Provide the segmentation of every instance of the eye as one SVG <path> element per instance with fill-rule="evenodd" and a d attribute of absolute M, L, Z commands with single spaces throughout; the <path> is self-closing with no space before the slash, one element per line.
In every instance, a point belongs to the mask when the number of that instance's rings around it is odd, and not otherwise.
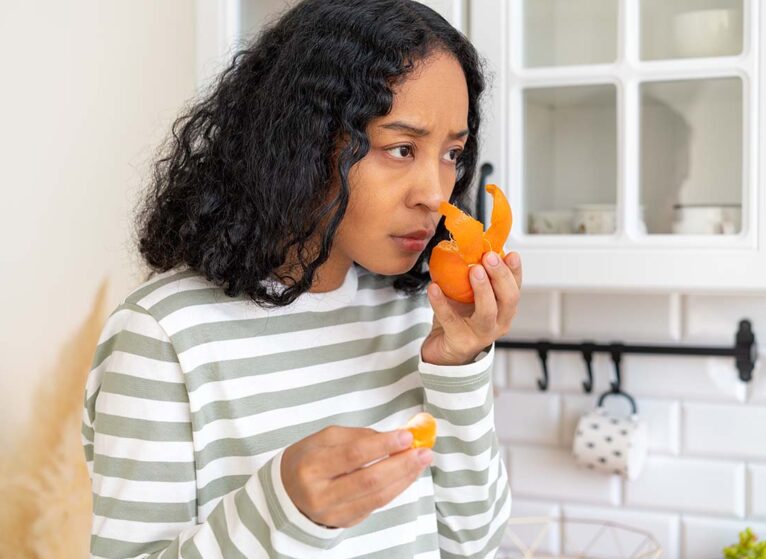
<path fill-rule="evenodd" d="M 452 148 L 447 153 L 447 160 L 453 163 L 457 163 L 464 150 L 460 148 Z"/>
<path fill-rule="evenodd" d="M 412 146 L 408 145 L 401 145 L 385 150 L 389 153 L 394 156 L 395 159 L 402 159 L 406 158 L 411 155 L 413 150 Z"/>

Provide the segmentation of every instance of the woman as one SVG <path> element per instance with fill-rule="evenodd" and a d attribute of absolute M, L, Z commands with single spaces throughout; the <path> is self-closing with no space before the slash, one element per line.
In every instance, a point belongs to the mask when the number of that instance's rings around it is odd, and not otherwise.
<path fill-rule="evenodd" d="M 306 0 L 293 8 L 236 57 L 211 93 L 176 123 L 168 151 L 157 163 L 154 183 L 140 216 L 139 248 L 156 275 L 124 299 L 104 328 L 86 390 L 83 433 L 94 488 L 93 557 L 492 557 L 510 512 L 510 494 L 493 424 L 490 372 L 496 339 L 507 332 L 517 306 L 521 276 L 518 254 L 487 254 L 470 276 L 476 300 L 471 306 L 448 300 L 429 280 L 424 266 L 434 245 L 449 236 L 436 211 L 442 199 L 463 204 L 476 168 L 479 100 L 485 85 L 476 53 L 467 40 L 431 9 L 410 0 Z M 412 448 L 412 436 L 400 427 L 423 409 L 438 418 L 438 440 L 433 450 Z"/>

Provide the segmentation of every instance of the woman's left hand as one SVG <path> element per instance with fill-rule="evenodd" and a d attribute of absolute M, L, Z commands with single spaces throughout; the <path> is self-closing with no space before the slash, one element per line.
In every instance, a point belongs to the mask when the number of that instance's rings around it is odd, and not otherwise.
<path fill-rule="evenodd" d="M 502 261 L 496 252 L 487 252 L 483 257 L 482 263 L 472 266 L 469 274 L 475 300 L 473 304 L 460 303 L 445 296 L 434 282 L 428 288 L 428 297 L 434 311 L 433 328 L 421 347 L 422 361 L 438 365 L 462 365 L 472 362 L 479 353 L 509 331 L 519 301 L 522 277 L 520 256 L 516 253 L 508 253 Z M 495 264 L 491 263 L 494 255 Z"/>

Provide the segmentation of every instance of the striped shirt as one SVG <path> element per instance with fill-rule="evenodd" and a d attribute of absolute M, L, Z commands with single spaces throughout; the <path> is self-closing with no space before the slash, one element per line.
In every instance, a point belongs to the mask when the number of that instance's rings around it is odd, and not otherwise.
<path fill-rule="evenodd" d="M 403 558 L 493 557 L 510 514 L 510 491 L 494 428 L 491 373 L 494 345 L 466 366 L 438 366 L 421 361 L 420 348 L 431 327 L 433 312 L 425 294 L 409 296 L 393 290 L 391 279 L 352 265 L 342 285 L 332 292 L 304 294 L 287 307 L 264 309 L 245 297 L 233 298 L 195 272 L 177 269 L 154 277 L 129 295 L 108 318 L 100 339 L 86 387 L 82 434 L 93 490 L 94 504 L 91 557 L 118 558 L 368 557 Z M 314 523 L 298 510 L 287 494 L 280 477 L 282 450 L 329 425 L 392 430 L 403 426 L 412 415 L 425 410 L 437 418 L 438 434 L 431 466 L 399 496 L 352 528 L 327 528 Z"/>

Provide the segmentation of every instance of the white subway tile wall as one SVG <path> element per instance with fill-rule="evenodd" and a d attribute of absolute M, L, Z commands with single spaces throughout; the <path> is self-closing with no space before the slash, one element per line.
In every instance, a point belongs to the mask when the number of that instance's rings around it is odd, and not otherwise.
<path fill-rule="evenodd" d="M 662 340 L 676 340 L 680 338 L 678 297 L 673 295 L 637 294 L 630 295 L 597 293 L 568 293 L 563 295 L 562 304 L 562 334 L 568 337 L 577 336 L 596 337 L 610 342 L 615 335 L 627 336 L 641 341 Z"/>
<path fill-rule="evenodd" d="M 745 468 L 743 463 L 653 456 L 647 460 L 644 471 L 637 480 L 625 484 L 625 505 L 633 507 L 666 510 L 676 510 L 733 517 L 743 517 L 745 512 Z"/>
<path fill-rule="evenodd" d="M 766 464 L 750 464 L 748 467 L 750 491 L 749 492 L 750 501 L 749 506 L 749 516 L 766 521 Z"/>
<path fill-rule="evenodd" d="M 756 369 L 753 380 L 750 383 L 750 391 L 749 402 L 756 404 L 766 404 L 766 360 L 762 356 L 756 364 Z M 762 345 L 766 346 L 766 340 L 760 340 Z"/>
<path fill-rule="evenodd" d="M 682 528 L 682 556 L 686 559 L 720 559 L 723 555 L 721 551 L 723 547 L 730 545 L 737 540 L 731 536 L 749 527 L 757 534 L 766 534 L 766 523 L 760 523 L 748 521 L 730 521 L 719 519 L 699 517 L 684 514 L 681 520 Z"/>
<path fill-rule="evenodd" d="M 542 516 L 610 520 L 651 533 L 663 548 L 663 559 L 713 559 L 722 557 L 722 548 L 737 541 L 738 532 L 748 526 L 766 539 L 766 359 L 760 358 L 751 383 L 740 382 L 733 358 L 638 355 L 623 356 L 623 388 L 636 398 L 641 419 L 649 423 L 650 455 L 643 473 L 635 481 L 599 474 L 576 465 L 571 453 L 573 435 L 579 416 L 593 408 L 614 375 L 609 355 L 596 354 L 593 365 L 595 385 L 593 394 L 586 394 L 581 386 L 587 371 L 581 354 L 550 352 L 548 359 L 550 383 L 546 393 L 536 387 L 543 370 L 535 351 L 499 350 L 503 364 L 495 368 L 496 392 L 495 411 L 499 438 L 508 455 L 509 478 L 513 492 L 513 518 L 521 522 L 525 517 Z M 600 294 L 537 291 L 521 306 L 508 339 L 535 340 L 545 338 L 553 340 L 732 346 L 739 319 L 751 319 L 757 338 L 766 352 L 766 295 Z M 545 543 L 552 552 L 565 552 L 589 534 L 568 529 Z M 609 397 L 606 404 L 614 411 L 624 405 Z"/>

